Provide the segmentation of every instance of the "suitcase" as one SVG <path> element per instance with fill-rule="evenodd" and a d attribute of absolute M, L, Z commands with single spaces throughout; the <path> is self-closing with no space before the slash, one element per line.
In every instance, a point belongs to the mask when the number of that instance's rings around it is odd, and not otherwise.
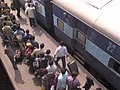
<path fill-rule="evenodd" d="M 67 64 L 67 65 L 71 73 L 74 72 L 75 72 L 79 73 L 77 65 L 75 61 L 72 61 Z"/>

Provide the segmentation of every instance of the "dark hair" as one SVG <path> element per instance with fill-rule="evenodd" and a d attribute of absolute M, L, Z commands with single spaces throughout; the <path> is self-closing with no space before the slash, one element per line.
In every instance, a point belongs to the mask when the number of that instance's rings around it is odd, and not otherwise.
<path fill-rule="evenodd" d="M 41 43 L 40 46 L 41 49 L 43 49 L 45 45 L 43 44 L 45 43 Z"/>
<path fill-rule="evenodd" d="M 26 33 L 29 34 L 29 29 L 28 30 L 27 28 Z"/>
<path fill-rule="evenodd" d="M 16 25 L 18 31 L 20 28 L 20 23 L 18 23 Z"/>
<path fill-rule="evenodd" d="M 4 18 L 5 21 L 9 19 L 8 18 L 7 16 L 5 17 Z"/>
<path fill-rule="evenodd" d="M 28 3 L 28 7 L 30 7 L 30 3 Z"/>
<path fill-rule="evenodd" d="M 65 74 L 66 70 L 66 68 L 62 67 L 61 69 L 61 73 L 64 74 Z"/>
<path fill-rule="evenodd" d="M 64 41 L 60 41 L 60 45 L 63 46 L 64 46 Z"/>
<path fill-rule="evenodd" d="M 86 80 L 89 81 L 92 79 L 88 76 L 86 76 Z"/>
<path fill-rule="evenodd" d="M 53 65 L 53 61 L 49 61 L 49 65 L 52 66 Z"/>
<path fill-rule="evenodd" d="M 5 0 L 1 0 L 1 2 L 5 2 Z"/>
<path fill-rule="evenodd" d="M 49 50 L 48 48 L 46 51 L 46 54 L 50 54 L 51 52 L 50 48 Z"/>
<path fill-rule="evenodd" d="M 32 40 L 35 40 L 35 36 L 32 35 Z"/>

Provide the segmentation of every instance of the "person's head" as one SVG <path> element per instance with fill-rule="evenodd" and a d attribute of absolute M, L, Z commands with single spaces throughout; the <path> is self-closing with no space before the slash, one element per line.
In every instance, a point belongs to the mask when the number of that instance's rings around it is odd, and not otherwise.
<path fill-rule="evenodd" d="M 49 61 L 49 65 L 52 66 L 53 65 L 53 61 Z"/>
<path fill-rule="evenodd" d="M 20 28 L 20 23 L 16 23 L 18 24 L 16 26 L 18 31 Z"/>
<path fill-rule="evenodd" d="M 88 76 L 86 76 L 86 80 L 89 81 L 92 79 Z"/>
<path fill-rule="evenodd" d="M 47 48 L 46 53 L 48 56 L 51 52 L 51 50 L 49 49 L 48 50 Z"/>
<path fill-rule="evenodd" d="M 43 49 L 45 45 L 43 44 L 45 43 L 41 43 L 40 45 L 40 49 Z"/>
<path fill-rule="evenodd" d="M 31 6 L 29 2 L 28 5 L 29 8 Z"/>
<path fill-rule="evenodd" d="M 35 40 L 35 36 L 32 36 L 31 40 L 32 38 L 33 42 Z"/>
<path fill-rule="evenodd" d="M 63 46 L 64 46 L 64 41 L 60 41 L 60 45 Z"/>
<path fill-rule="evenodd" d="M 61 69 L 61 73 L 64 74 L 65 74 L 66 70 L 66 68 L 62 67 Z"/>
<path fill-rule="evenodd" d="M 8 19 L 7 15 L 6 17 L 5 15 L 4 20 L 7 21 Z"/>
<path fill-rule="evenodd" d="M 12 22 L 15 26 L 16 24 L 16 20 L 12 20 Z"/>
<path fill-rule="evenodd" d="M 29 29 L 28 30 L 27 28 L 26 33 L 29 34 Z"/>

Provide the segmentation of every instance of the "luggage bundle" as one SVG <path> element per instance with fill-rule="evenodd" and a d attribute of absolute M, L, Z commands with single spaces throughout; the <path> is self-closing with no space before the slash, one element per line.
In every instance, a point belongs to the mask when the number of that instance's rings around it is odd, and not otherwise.
<path fill-rule="evenodd" d="M 75 61 L 72 61 L 67 64 L 69 69 L 71 73 L 75 72 L 79 73 L 77 65 Z"/>

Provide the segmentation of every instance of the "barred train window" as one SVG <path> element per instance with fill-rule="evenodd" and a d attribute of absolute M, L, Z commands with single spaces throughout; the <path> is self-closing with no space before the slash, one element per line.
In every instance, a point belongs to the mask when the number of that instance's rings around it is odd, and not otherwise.
<path fill-rule="evenodd" d="M 81 43 L 85 45 L 85 42 L 86 38 L 84 34 L 82 32 L 78 31 L 77 30 L 76 37 Z"/>
<path fill-rule="evenodd" d="M 120 64 L 117 62 L 112 58 L 110 58 L 108 65 L 110 67 L 119 74 L 120 74 Z"/>
<path fill-rule="evenodd" d="M 60 29 L 64 31 L 64 24 L 62 20 L 58 19 L 57 20 L 57 25 L 59 28 Z"/>

